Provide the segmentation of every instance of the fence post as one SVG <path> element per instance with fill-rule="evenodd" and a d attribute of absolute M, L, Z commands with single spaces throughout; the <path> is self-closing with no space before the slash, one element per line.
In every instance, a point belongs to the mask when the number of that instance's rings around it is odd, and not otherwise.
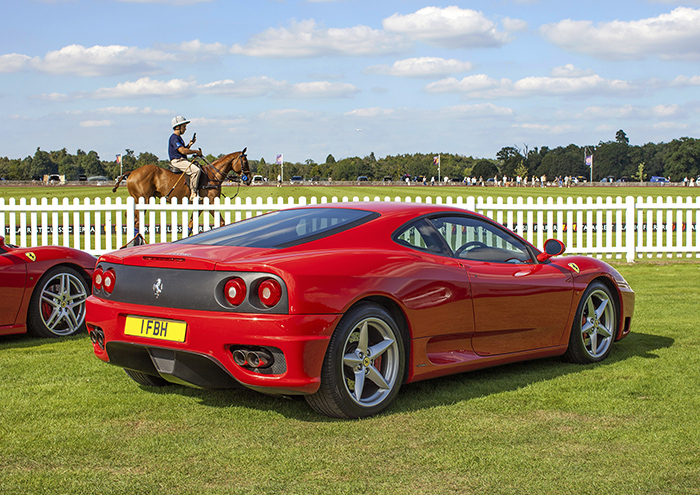
<path fill-rule="evenodd" d="M 135 234 L 134 230 L 135 226 L 135 221 L 134 223 L 136 209 L 135 208 L 135 202 L 133 196 L 128 196 L 126 203 L 126 239 L 125 243 L 129 242 Z"/>
<path fill-rule="evenodd" d="M 625 240 L 626 248 L 626 262 L 634 262 L 636 259 L 636 242 L 635 229 L 636 205 L 634 197 L 628 195 L 626 198 L 626 242 Z M 640 224 L 639 226 L 640 230 L 642 227 Z"/>

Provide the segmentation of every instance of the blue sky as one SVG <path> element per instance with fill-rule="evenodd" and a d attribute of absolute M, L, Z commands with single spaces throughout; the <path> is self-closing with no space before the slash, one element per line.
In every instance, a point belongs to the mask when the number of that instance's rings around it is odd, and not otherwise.
<path fill-rule="evenodd" d="M 0 39 L 0 104 L 3 134 L 1 157 L 22 158 L 40 149 L 94 150 L 106 161 L 125 150 L 148 151 L 166 159 L 171 117 L 182 115 L 192 120 L 186 137 L 197 131 L 197 146 L 214 155 L 248 148 L 249 158 L 271 161 L 282 152 L 286 162 L 324 161 L 330 152 L 337 159 L 374 153 L 378 157 L 408 153 L 455 153 L 477 157 L 494 157 L 502 147 L 589 145 L 613 139 L 620 128 L 635 145 L 700 134 L 700 1 L 631 0 L 572 2 L 557 0 L 430 1 L 299 0 L 0 0 L 5 21 Z"/>

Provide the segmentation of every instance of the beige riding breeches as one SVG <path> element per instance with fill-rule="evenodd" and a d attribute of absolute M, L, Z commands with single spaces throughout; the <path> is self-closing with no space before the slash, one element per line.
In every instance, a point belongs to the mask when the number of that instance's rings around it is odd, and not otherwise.
<path fill-rule="evenodd" d="M 200 173 L 200 168 L 191 162 L 183 158 L 171 160 L 171 166 L 181 170 L 189 176 L 189 184 L 191 191 L 190 200 L 197 196 L 197 189 L 198 181 Z"/>

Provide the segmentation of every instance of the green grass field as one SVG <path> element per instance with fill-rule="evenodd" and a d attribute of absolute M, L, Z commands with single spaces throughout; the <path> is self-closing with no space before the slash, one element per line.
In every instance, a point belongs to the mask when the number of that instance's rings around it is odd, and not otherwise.
<path fill-rule="evenodd" d="M 638 294 L 631 336 L 615 344 L 608 360 L 598 365 L 576 366 L 556 358 L 512 365 L 406 385 L 386 414 L 359 421 L 336 421 L 314 414 L 303 401 L 273 398 L 247 391 L 203 391 L 172 386 L 154 390 L 134 384 L 122 370 L 95 359 L 87 334 L 64 340 L 38 340 L 26 336 L 0 337 L 0 489 L 1 494 L 239 494 L 473 494 L 700 494 L 700 337 L 697 320 L 700 291 L 700 263 L 676 262 L 616 265 Z"/>
<path fill-rule="evenodd" d="M 354 196 L 361 198 L 379 196 L 382 200 L 385 196 L 402 198 L 429 197 L 485 196 L 502 197 L 512 196 L 533 197 L 603 197 L 612 196 L 655 197 L 695 197 L 700 196 L 700 187 L 582 187 L 562 188 L 554 187 L 542 188 L 520 187 L 434 186 L 413 185 L 409 186 L 385 185 L 367 186 L 335 186 L 315 185 L 294 186 L 285 184 L 282 188 L 268 185 L 260 186 L 223 187 L 223 194 L 228 197 L 257 198 L 297 198 L 301 196 L 321 198 L 348 197 L 351 201 Z M 82 201 L 85 197 L 116 198 L 127 198 L 127 188 L 123 185 L 113 194 L 111 186 L 0 186 L 0 198 L 15 198 L 17 202 L 22 197 L 29 199 L 35 197 L 40 201 L 44 197 L 48 198 L 59 197 L 78 198 Z"/>

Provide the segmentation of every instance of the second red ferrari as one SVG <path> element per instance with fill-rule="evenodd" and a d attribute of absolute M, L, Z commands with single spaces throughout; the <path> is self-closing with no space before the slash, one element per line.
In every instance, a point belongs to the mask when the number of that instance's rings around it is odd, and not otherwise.
<path fill-rule="evenodd" d="M 92 272 L 97 261 L 95 257 L 76 249 L 57 246 L 47 246 L 24 248 L 5 244 L 4 238 L 0 236 L 0 335 L 19 334 L 28 332 L 39 337 L 59 337 L 72 335 L 85 329 L 85 312 L 86 300 L 90 292 Z"/>

